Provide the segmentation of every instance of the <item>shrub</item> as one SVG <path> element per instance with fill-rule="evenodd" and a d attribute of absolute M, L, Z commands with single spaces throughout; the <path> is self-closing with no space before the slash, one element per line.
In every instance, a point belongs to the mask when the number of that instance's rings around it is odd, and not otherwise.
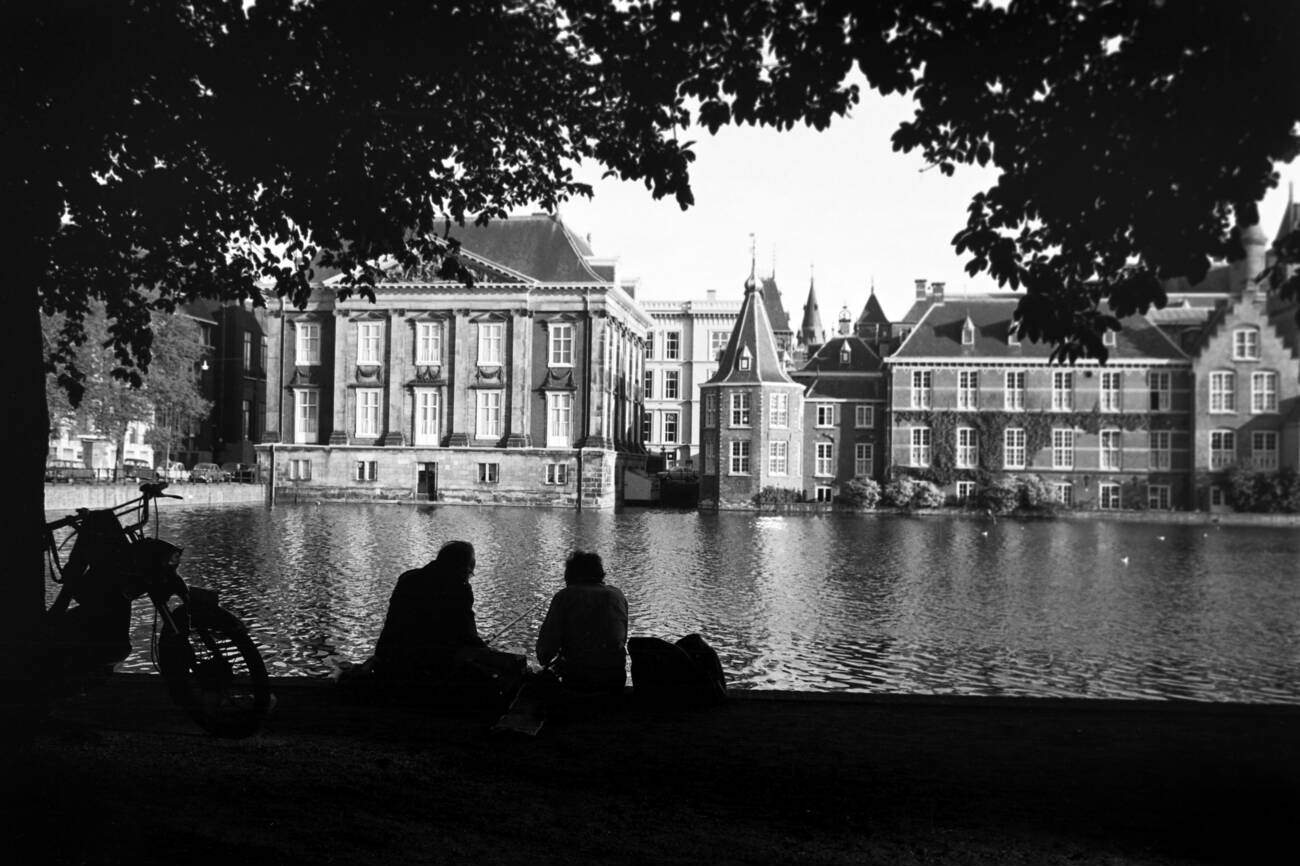
<path fill-rule="evenodd" d="M 914 508 L 938 508 L 944 505 L 945 496 L 938 486 L 931 481 L 921 480 L 914 483 L 914 491 L 909 505 Z"/>
<path fill-rule="evenodd" d="M 910 477 L 904 475 L 896 478 L 889 482 L 883 489 L 881 498 L 884 504 L 891 507 L 904 508 L 912 507 L 912 501 L 915 495 L 917 482 Z"/>
<path fill-rule="evenodd" d="M 771 486 L 766 486 L 753 496 L 753 503 L 758 506 L 780 506 L 803 501 L 803 491 L 790 488 Z"/>
<path fill-rule="evenodd" d="M 842 485 L 838 500 L 847 505 L 858 508 L 874 508 L 881 499 L 881 489 L 879 483 L 870 478 L 857 477 L 849 480 Z"/>
<path fill-rule="evenodd" d="M 975 497 L 978 507 L 990 510 L 995 513 L 1008 513 L 1015 510 L 1020 500 L 1020 488 L 1015 479 L 1007 477 L 992 478 L 985 484 L 977 489 Z"/>
<path fill-rule="evenodd" d="M 1040 475 L 1026 475 L 1016 479 L 1018 490 L 1018 506 L 1026 510 L 1035 511 L 1052 510 L 1059 504 L 1055 500 L 1052 488 Z"/>

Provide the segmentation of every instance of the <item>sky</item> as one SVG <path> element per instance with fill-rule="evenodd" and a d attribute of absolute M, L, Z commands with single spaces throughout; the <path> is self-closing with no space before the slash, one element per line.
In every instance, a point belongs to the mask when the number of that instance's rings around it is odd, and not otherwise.
<path fill-rule="evenodd" d="M 803 126 L 783 133 L 770 129 L 723 127 L 716 136 L 699 132 L 691 174 L 696 203 L 685 212 L 671 199 L 655 201 L 643 184 L 601 178 L 600 166 L 581 166 L 577 178 L 594 186 L 593 199 L 574 199 L 558 208 L 565 223 L 579 235 L 589 235 L 595 254 L 619 259 L 619 278 L 639 278 L 638 299 L 702 299 L 710 288 L 721 298 L 740 299 L 749 269 L 752 232 L 760 276 L 774 272 L 791 325 L 798 326 L 812 276 L 824 327 L 831 328 L 840 309 L 846 305 L 856 319 L 873 285 L 887 316 L 900 317 L 912 303 L 915 279 L 944 282 L 949 297 L 997 290 L 987 275 L 969 276 L 949 241 L 964 225 L 969 197 L 994 182 L 993 168 L 959 167 L 952 178 L 928 168 L 918 154 L 893 153 L 889 136 L 912 112 L 910 99 L 867 92 L 852 114 L 820 132 Z M 1288 180 L 1300 181 L 1300 165 L 1280 166 L 1281 182 L 1260 205 L 1261 225 L 1271 241 L 1285 206 Z"/>

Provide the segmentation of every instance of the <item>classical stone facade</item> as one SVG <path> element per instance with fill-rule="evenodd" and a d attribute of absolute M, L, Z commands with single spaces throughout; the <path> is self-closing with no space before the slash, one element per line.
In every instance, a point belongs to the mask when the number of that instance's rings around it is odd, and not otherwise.
<path fill-rule="evenodd" d="M 391 273 L 375 289 L 375 302 L 355 297 L 338 302 L 331 287 L 339 277 L 325 279 L 306 309 L 272 309 L 269 368 L 279 372 L 267 404 L 267 442 L 258 455 L 279 490 L 324 497 L 611 507 L 621 498 L 623 469 L 645 465 L 640 436 L 642 366 L 650 320 L 603 262 L 554 216 L 538 215 L 461 229 L 461 261 L 475 277 L 473 287 L 442 279 L 428 269 Z"/>

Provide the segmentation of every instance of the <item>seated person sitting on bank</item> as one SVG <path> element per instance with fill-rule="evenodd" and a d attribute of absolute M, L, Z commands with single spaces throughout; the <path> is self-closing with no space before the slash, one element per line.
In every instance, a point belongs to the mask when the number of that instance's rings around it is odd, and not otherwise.
<path fill-rule="evenodd" d="M 458 650 L 487 646 L 478 633 L 473 607 L 474 597 L 469 581 L 476 565 L 474 547 L 466 541 L 451 541 L 442 546 L 435 559 L 424 566 L 401 574 L 391 595 L 385 620 L 375 650 L 372 671 L 381 678 L 397 680 L 445 680 L 451 675 Z"/>
<path fill-rule="evenodd" d="M 604 583 L 605 573 L 600 556 L 593 552 L 575 551 L 566 560 L 564 577 L 566 586 L 553 596 L 535 647 L 538 660 L 552 670 L 565 688 L 573 691 L 593 693 L 622 693 L 626 680 L 626 648 L 628 625 L 628 606 L 625 596 L 618 588 Z"/>

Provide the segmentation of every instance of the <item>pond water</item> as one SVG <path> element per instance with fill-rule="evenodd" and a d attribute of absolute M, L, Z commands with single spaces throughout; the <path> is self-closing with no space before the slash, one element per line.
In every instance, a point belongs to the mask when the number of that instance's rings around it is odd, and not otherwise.
<path fill-rule="evenodd" d="M 698 631 L 717 648 L 733 687 L 944 694 L 1196 699 L 1300 704 L 1300 530 L 1239 527 L 874 515 L 789 515 L 627 509 L 619 512 L 488 507 L 339 504 L 197 508 L 164 504 L 159 535 L 185 547 L 181 573 L 193 583 L 209 586 L 250 626 L 274 675 L 325 675 L 328 657 L 363 660 L 373 648 L 396 575 L 431 558 L 443 541 L 470 539 L 479 551 L 474 586 L 480 632 L 498 646 L 530 651 L 549 596 L 561 586 L 563 558 L 575 546 L 601 552 L 610 578 L 629 598 L 632 634 L 670 637 Z M 122 669 L 151 670 L 148 649 L 152 612 L 143 601 L 136 606 L 135 650 Z"/>

